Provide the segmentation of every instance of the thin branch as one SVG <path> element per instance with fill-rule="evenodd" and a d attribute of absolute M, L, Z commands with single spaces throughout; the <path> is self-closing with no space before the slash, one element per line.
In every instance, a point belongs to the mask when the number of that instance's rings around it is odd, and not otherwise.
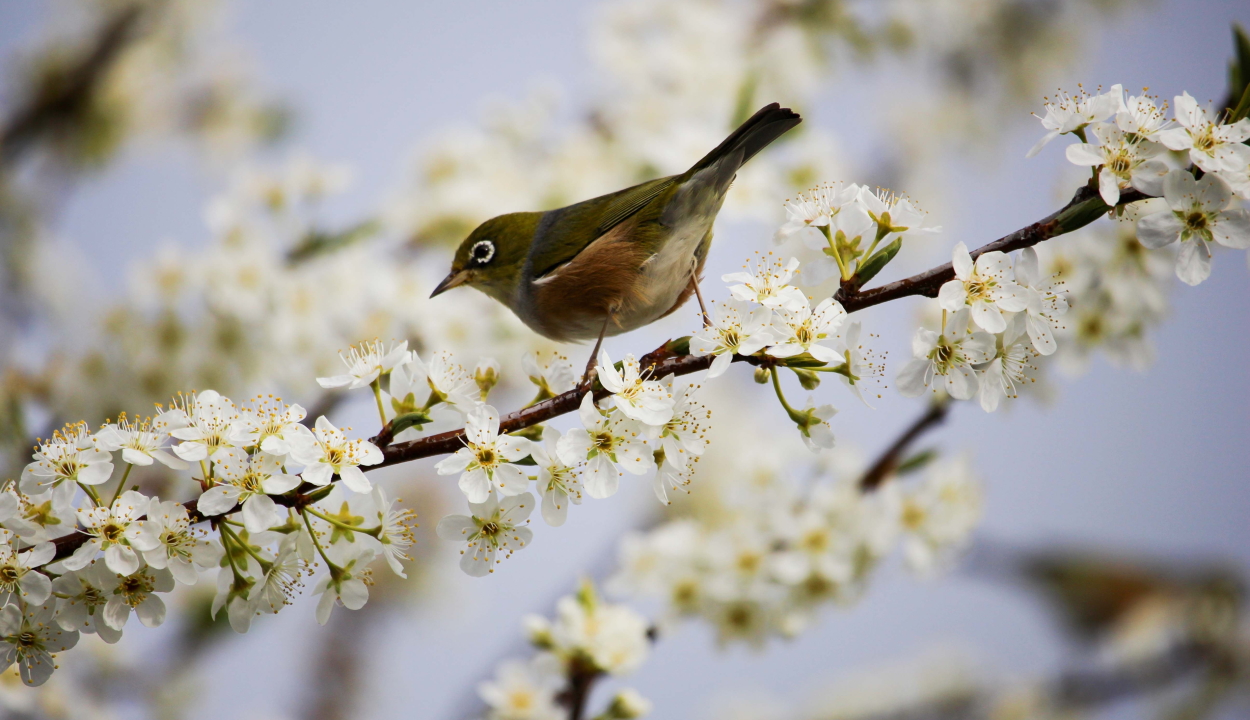
<path fill-rule="evenodd" d="M 943 422 L 949 411 L 949 401 L 939 400 L 931 404 L 928 410 L 913 423 L 895 442 L 884 451 L 862 476 L 859 485 L 862 492 L 872 492 L 894 473 L 903 455 L 911 444 L 927 431 Z"/>
<path fill-rule="evenodd" d="M 56 128 L 58 124 L 77 117 L 94 99 L 102 80 L 112 68 L 117 58 L 142 34 L 144 14 L 159 8 L 159 4 L 148 2 L 135 2 L 118 11 L 104 23 L 92 45 L 73 66 L 67 69 L 57 83 L 39 88 L 27 105 L 16 111 L 0 130 L 0 163 L 13 163 L 44 134 Z"/>
<path fill-rule="evenodd" d="M 900 436 L 879 455 L 859 481 L 859 487 L 862 493 L 872 492 L 890 477 L 907 448 L 923 434 L 941 424 L 949 414 L 949 401 L 939 401 L 931 404 L 924 414 L 906 428 Z M 586 703 L 594 684 L 604 675 L 595 668 L 578 665 L 569 669 L 568 684 L 557 698 L 569 711 L 568 720 L 582 720 Z M 648 640 L 653 644 L 659 640 L 659 629 L 654 625 L 647 630 Z"/>
<path fill-rule="evenodd" d="M 1038 222 L 970 252 L 974 259 L 983 253 L 996 250 L 1006 252 L 1029 247 L 1088 225 L 1111 210 L 1091 185 L 1081 186 L 1067 205 Z M 835 295 L 848 313 L 912 295 L 935 297 L 941 284 L 954 277 L 952 264 L 948 264 L 860 293 L 849 280 Z M 464 429 L 453 430 L 393 445 L 384 429 L 374 440 L 384 453 L 383 462 L 363 469 L 373 470 L 424 458 L 453 453 L 464 446 Z M 510 433 L 537 425 L 577 410 L 587 389 L 581 387 L 503 416 L 500 421 L 500 433 Z M 640 365 L 658 377 L 687 375 L 708 369 L 714 357 L 710 355 L 698 357 L 677 352 L 669 342 L 641 358 Z M 69 556 L 89 538 L 81 531 L 56 539 L 56 560 Z M 276 503 L 297 509 L 310 502 L 308 495 L 318 489 L 306 483 L 292 494 L 273 497 Z M 732 361 L 766 366 L 776 360 L 771 358 L 735 356 Z M 1134 189 L 1121 194 L 1120 206 L 1148 198 Z M 184 503 L 194 520 L 204 519 L 196 511 L 196 501 Z M 597 384 L 591 391 L 597 401 L 610 393 Z M 916 435 L 943 418 L 937 417 L 923 422 Z M 881 483 L 880 479 L 866 476 L 864 482 L 870 487 Z M 892 461 L 887 457 L 880 473 L 883 477 Z"/>
<path fill-rule="evenodd" d="M 1110 208 L 1101 200 L 1096 189 L 1083 185 L 1065 207 L 1035 223 L 970 252 L 974 259 L 983 253 L 996 250 L 1006 252 L 1029 247 L 1087 225 L 1107 213 Z M 861 292 L 848 285 L 839 290 L 836 296 L 848 313 L 912 295 L 935 297 L 941 285 L 955 276 L 951 262 L 875 289 Z M 579 388 L 501 417 L 500 433 L 514 432 L 574 411 L 579 407 L 584 390 Z M 422 458 L 451 453 L 462 447 L 464 430 L 454 430 L 384 448 L 385 459 L 378 468 Z M 662 377 L 670 374 L 681 376 L 705 370 L 710 367 L 713 356 L 677 355 L 665 344 L 640 360 L 643 369 L 650 368 L 655 376 Z M 1147 198 L 1139 192 L 1129 191 L 1122 194 L 1121 205 Z M 761 364 L 761 358 L 736 356 L 733 360 Z M 607 396 L 607 391 L 600 389 L 595 391 L 595 399 Z"/>

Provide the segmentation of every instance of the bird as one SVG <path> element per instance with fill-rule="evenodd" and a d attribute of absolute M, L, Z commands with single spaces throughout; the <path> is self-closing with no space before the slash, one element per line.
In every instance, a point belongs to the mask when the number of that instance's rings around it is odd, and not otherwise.
<path fill-rule="evenodd" d="M 738 170 L 764 148 L 802 121 L 800 115 L 773 102 L 749 117 L 719 145 L 682 174 L 653 179 L 625 189 L 552 210 L 504 214 L 483 222 L 457 247 L 449 274 L 433 289 L 432 298 L 461 285 L 473 287 L 508 307 L 524 324 L 543 337 L 560 342 L 597 340 L 586 370 L 588 377 L 603 339 L 648 325 L 680 308 L 694 293 L 698 298 L 705 324 L 710 322 L 697 285 L 712 241 L 712 226 Z"/>

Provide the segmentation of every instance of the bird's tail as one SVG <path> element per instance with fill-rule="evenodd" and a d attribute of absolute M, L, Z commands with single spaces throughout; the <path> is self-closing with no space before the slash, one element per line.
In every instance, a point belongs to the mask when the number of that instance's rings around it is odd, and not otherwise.
<path fill-rule="evenodd" d="M 730 176 L 755 155 L 783 134 L 801 122 L 801 117 L 790 109 L 780 107 L 778 103 L 773 103 L 762 108 L 743 123 L 718 146 L 696 163 L 687 174 L 692 175 L 699 171 L 719 163 L 725 159 L 740 154 L 740 159 L 736 158 L 732 168 L 724 168 L 721 172 L 727 171 Z"/>

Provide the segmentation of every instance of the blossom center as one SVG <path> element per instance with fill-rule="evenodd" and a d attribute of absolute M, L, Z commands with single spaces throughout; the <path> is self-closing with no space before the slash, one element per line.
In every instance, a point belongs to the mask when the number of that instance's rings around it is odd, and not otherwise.
<path fill-rule="evenodd" d="M 484 467 L 492 467 L 496 465 L 499 459 L 497 454 L 493 448 L 488 447 L 478 448 L 476 455 L 478 464 Z"/>
<path fill-rule="evenodd" d="M 600 432 L 593 435 L 593 447 L 600 452 L 607 453 L 612 453 L 615 443 L 615 438 L 610 432 Z"/>
<path fill-rule="evenodd" d="M 1107 164 L 1108 169 L 1113 173 L 1117 175 L 1123 175 L 1127 173 L 1131 166 L 1131 161 L 1126 151 L 1122 150 L 1113 156 Z"/>
<path fill-rule="evenodd" d="M 17 568 L 12 565 L 7 565 L 0 568 L 0 584 L 7 585 L 11 585 L 20 579 L 20 574 Z"/>
<path fill-rule="evenodd" d="M 997 285 L 993 280 L 980 278 L 968 281 L 965 285 L 967 294 L 970 300 L 987 299 L 992 291 Z"/>
<path fill-rule="evenodd" d="M 112 542 L 116 542 L 122 539 L 125 529 L 121 526 L 112 522 L 104 524 L 100 531 L 101 537 L 107 541 Z"/>
<path fill-rule="evenodd" d="M 33 650 L 37 650 L 40 645 L 39 640 L 39 636 L 33 632 L 28 630 L 14 635 L 15 643 L 14 643 L 18 650 L 19 654 Z"/>
<path fill-rule="evenodd" d="M 1208 226 L 1208 219 L 1206 214 L 1197 210 L 1193 210 L 1184 216 L 1184 222 L 1187 228 L 1193 232 L 1202 232 L 1206 230 Z"/>

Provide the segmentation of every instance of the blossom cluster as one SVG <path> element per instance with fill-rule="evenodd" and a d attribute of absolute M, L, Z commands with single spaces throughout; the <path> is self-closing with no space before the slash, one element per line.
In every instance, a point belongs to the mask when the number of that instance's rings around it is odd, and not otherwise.
<path fill-rule="evenodd" d="M 179 396 L 152 419 L 122 416 L 93 432 L 83 423 L 71 424 L 39 444 L 19 480 L 0 491 L 0 625 L 5 668 L 16 662 L 27 685 L 43 684 L 55 668 L 53 654 L 74 647 L 81 632 L 95 634 L 109 644 L 119 640 L 132 613 L 147 627 L 161 626 L 168 610 L 161 597 L 179 585 L 195 585 L 202 571 L 218 569 L 212 613 L 226 609 L 232 628 L 245 633 L 255 616 L 281 611 L 323 562 L 327 570 L 315 582 L 318 622 L 326 622 L 336 602 L 355 610 L 367 601 L 371 559 L 382 558 L 401 577 L 415 517 L 366 479 L 360 467 L 380 463 L 383 453 L 367 440 L 352 439 L 322 416 L 308 429 L 303 407 L 262 395 L 241 406 L 212 390 Z M 192 504 L 163 499 L 127 486 L 132 470 L 158 463 L 181 476 L 197 496 Z M 78 541 L 72 553 L 58 553 L 58 544 Z M 336 475 L 343 487 L 329 485 Z M 211 518 L 211 529 L 200 524 Z"/>
<path fill-rule="evenodd" d="M 864 401 L 861 387 L 883 374 L 883 364 L 861 344 L 861 324 L 846 324 L 847 314 L 837 299 L 826 298 L 815 304 L 797 287 L 791 284 L 800 269 L 800 262 L 793 257 L 784 263 L 770 254 L 768 258 L 739 272 L 724 275 L 722 281 L 729 283 L 732 299 L 719 305 L 701 330 L 690 337 L 689 352 L 696 356 L 713 356 L 707 378 L 712 379 L 723 374 L 735 357 L 754 357 L 794 368 L 806 387 L 813 388 L 820 383 L 817 373 L 827 372 L 838 375 L 854 395 Z M 811 399 L 801 411 L 790 406 L 776 385 L 783 407 L 799 429 L 804 441 L 812 451 L 833 447 L 835 439 L 828 421 L 836 411 L 832 405 L 815 406 Z"/>
<path fill-rule="evenodd" d="M 1211 273 L 1212 242 L 1234 249 L 1250 249 L 1250 214 L 1239 202 L 1250 199 L 1250 123 L 1250 119 L 1222 117 L 1202 106 L 1187 92 L 1173 98 L 1173 118 L 1167 118 L 1167 104 L 1145 94 L 1127 97 L 1119 84 L 1106 93 L 1065 95 L 1047 102 L 1042 124 L 1049 132 L 1029 154 L 1033 155 L 1059 134 L 1072 134 L 1082 141 L 1067 147 L 1066 156 L 1073 164 L 1092 167 L 1101 196 L 1108 206 L 1116 207 L 1123 191 L 1131 188 L 1149 196 L 1166 198 L 1167 208 L 1142 217 L 1137 224 L 1138 239 L 1153 250 L 1179 242 L 1175 268 L 1177 276 L 1190 286 L 1203 282 Z M 1198 169 L 1200 180 L 1186 166 Z"/>
<path fill-rule="evenodd" d="M 899 392 L 906 397 L 917 397 L 927 390 L 941 390 L 954 399 L 965 400 L 977 397 L 984 411 L 994 412 L 1004 398 L 1017 398 L 1019 386 L 1025 382 L 1030 360 L 1040 355 L 1052 355 L 1056 350 L 1055 330 L 1063 328 L 1063 316 L 1069 308 L 1062 284 L 1041 275 L 1038 255 L 1032 247 L 1023 249 L 1014 265 L 1007 254 L 997 251 L 981 253 L 974 262 L 964 243 L 957 244 L 952 257 L 955 278 L 942 285 L 937 298 L 943 314 L 940 331 L 920 327 L 912 340 L 913 358 L 899 370 L 896 381 Z"/>
<path fill-rule="evenodd" d="M 530 642 L 539 652 L 527 660 L 511 659 L 499 664 L 494 678 L 479 684 L 478 695 L 488 705 L 488 720 L 560 720 L 568 715 L 567 703 L 578 701 L 568 695 L 567 690 L 576 683 L 589 683 L 601 676 L 624 676 L 636 670 L 646 659 L 650 644 L 650 628 L 645 618 L 626 606 L 608 603 L 601 599 L 591 583 L 585 582 L 576 594 L 558 600 L 554 621 L 534 614 L 525 618 L 524 623 Z M 623 688 L 615 693 L 602 713 L 594 716 L 606 720 L 626 720 L 642 717 L 650 712 L 651 704 L 633 689 Z"/>
<path fill-rule="evenodd" d="M 855 601 L 861 594 L 873 570 L 899 545 L 910 569 L 929 575 L 946 567 L 966 544 L 981 515 L 982 494 L 967 458 L 932 464 L 921 482 L 905 488 L 893 480 L 866 494 L 849 476 L 800 491 L 790 484 L 774 480 L 758 485 L 735 505 L 736 511 L 723 523 L 707 523 L 694 518 L 674 519 L 646 532 L 630 535 L 621 543 L 619 572 L 610 580 L 610 590 L 633 596 L 657 598 L 665 603 L 671 618 L 702 617 L 716 628 L 720 641 L 762 645 L 771 636 L 793 636 L 809 625 L 822 605 Z"/>
<path fill-rule="evenodd" d="M 704 426 L 709 414 L 695 397 L 699 385 L 674 386 L 674 378 L 653 379 L 630 354 L 617 366 L 603 350 L 594 369 L 607 395 L 597 402 L 590 391 L 583 395 L 578 414 L 581 425 L 563 433 L 549 425 L 533 432 L 534 439 L 501 432 L 498 410 L 482 401 L 489 388 L 471 397 L 461 391 L 474 384 L 467 371 L 448 360 L 440 374 L 427 374 L 432 399 L 460 396 L 461 400 L 448 400 L 464 412 L 465 446 L 436 465 L 439 475 L 459 475 L 458 485 L 469 503 L 470 514 L 446 516 L 438 525 L 438 535 L 445 540 L 466 544 L 460 567 L 474 577 L 488 574 L 502 558 L 529 544 L 533 532 L 524 526 L 538 501 L 546 524 L 558 527 L 565 522 L 570 504 L 580 504 L 584 494 L 599 500 L 616 494 L 622 475 L 653 476 L 653 489 L 660 502 L 668 503 L 668 492 L 687 486 L 699 457 L 705 452 Z M 573 372 L 566 359 L 556 358 L 544 367 L 532 359 L 526 361 L 532 381 L 540 388 L 536 400 L 573 390 Z M 412 382 L 401 367 L 392 377 L 392 398 L 406 389 L 395 384 Z M 529 492 L 532 480 L 539 499 Z"/>

